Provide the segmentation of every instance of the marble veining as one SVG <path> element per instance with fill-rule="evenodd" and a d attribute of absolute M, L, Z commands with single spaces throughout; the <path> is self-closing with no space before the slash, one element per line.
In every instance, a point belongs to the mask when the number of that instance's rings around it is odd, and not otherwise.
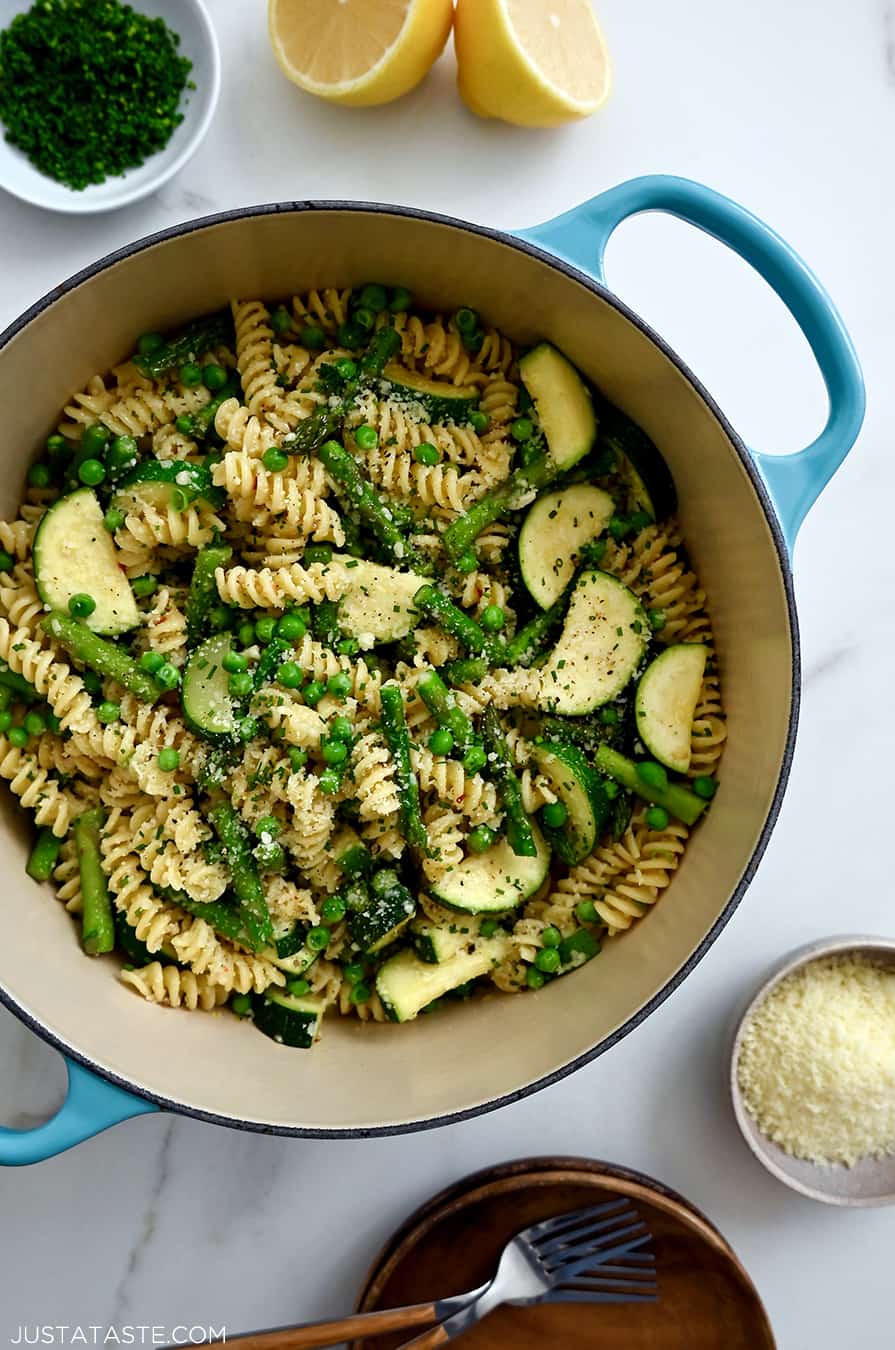
<path fill-rule="evenodd" d="M 51 216 L 0 195 L 0 327 L 65 276 L 128 241 L 197 214 L 294 197 L 345 197 L 417 204 L 507 228 L 537 222 L 626 177 L 657 170 L 691 175 L 739 198 L 799 247 L 839 303 L 863 361 L 870 394 L 867 426 L 855 451 L 802 528 L 795 559 L 806 687 L 796 761 L 780 821 L 750 892 L 719 941 L 678 992 L 637 1032 L 589 1068 L 526 1102 L 464 1124 L 403 1139 L 328 1143 L 244 1135 L 184 1119 L 143 1116 L 39 1167 L 0 1172 L 0 1346 L 16 1339 L 20 1325 L 221 1324 L 235 1331 L 346 1311 L 377 1247 L 412 1207 L 465 1172 L 524 1153 L 576 1153 L 605 1157 L 649 1171 L 685 1193 L 720 1225 L 753 1273 L 786 1350 L 890 1350 L 891 1214 L 830 1212 L 785 1191 L 754 1164 L 735 1131 L 724 1092 L 725 1052 L 735 1011 L 779 954 L 815 936 L 850 930 L 892 934 L 892 900 L 877 841 L 891 834 L 891 736 L 871 714 L 887 696 L 895 644 L 891 606 L 895 575 L 887 511 L 895 495 L 892 250 L 895 179 L 884 167 L 895 129 L 895 5 L 756 0 L 747 7 L 692 0 L 686 6 L 599 0 L 616 67 L 616 93 L 599 119 L 554 133 L 531 133 L 473 120 L 455 99 L 450 53 L 420 90 L 395 106 L 366 113 L 319 105 L 288 86 L 274 67 L 259 6 L 210 0 L 223 47 L 224 89 L 218 117 L 197 159 L 157 197 L 117 213 L 76 220 Z M 784 450 L 808 443 L 823 420 L 823 395 L 803 345 L 777 306 L 741 265 L 681 228 L 653 218 L 624 227 L 609 249 L 609 280 L 689 361 L 751 444 Z M 64 1074 L 54 1054 L 0 1009 L 0 1120 L 24 1126 L 47 1115 L 61 1096 Z"/>

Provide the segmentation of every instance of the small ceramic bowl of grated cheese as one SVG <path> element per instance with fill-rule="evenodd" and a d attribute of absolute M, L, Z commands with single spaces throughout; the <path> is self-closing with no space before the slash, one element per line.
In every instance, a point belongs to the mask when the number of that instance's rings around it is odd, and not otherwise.
<path fill-rule="evenodd" d="M 841 1206 L 872 1206 L 895 1204 L 895 940 L 865 937 L 841 937 L 815 942 L 789 955 L 757 992 L 737 1025 L 732 1051 L 730 1086 L 735 1116 L 748 1146 L 766 1169 L 789 1187 L 810 1198 Z"/>

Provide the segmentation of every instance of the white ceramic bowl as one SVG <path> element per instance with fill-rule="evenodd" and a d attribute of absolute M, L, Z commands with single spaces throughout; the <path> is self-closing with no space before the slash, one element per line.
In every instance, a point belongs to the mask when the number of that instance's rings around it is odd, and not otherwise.
<path fill-rule="evenodd" d="M 764 1135 L 745 1106 L 738 1080 L 738 1066 L 744 1033 L 752 1017 L 767 997 L 784 978 L 818 960 L 831 956 L 859 956 L 895 968 L 895 940 L 858 936 L 843 936 L 817 941 L 791 953 L 779 963 L 751 1000 L 736 1028 L 730 1066 L 730 1088 L 735 1117 L 746 1142 L 754 1155 L 771 1174 L 790 1188 L 809 1198 L 841 1207 L 869 1207 L 895 1204 L 895 1155 L 861 1160 L 851 1168 L 839 1165 L 828 1166 L 793 1157 Z"/>
<path fill-rule="evenodd" d="M 180 53 L 192 61 L 191 79 L 197 88 L 186 91 L 180 105 L 184 116 L 165 148 L 124 174 L 78 192 L 38 171 L 22 152 L 3 139 L 0 123 L 0 186 L 16 197 L 46 209 L 73 214 L 90 214 L 119 208 L 148 196 L 162 186 L 192 158 L 206 134 L 219 98 L 221 74 L 218 42 L 203 0 L 135 0 L 134 9 L 151 17 L 162 17 L 170 29 L 180 35 Z M 0 28 L 5 29 L 16 15 L 29 7 L 30 0 L 0 0 Z"/>

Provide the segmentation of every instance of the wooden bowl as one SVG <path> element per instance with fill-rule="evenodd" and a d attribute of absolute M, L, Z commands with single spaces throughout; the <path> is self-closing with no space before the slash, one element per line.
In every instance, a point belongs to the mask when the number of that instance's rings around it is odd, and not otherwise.
<path fill-rule="evenodd" d="M 512 1162 L 468 1177 L 433 1198 L 406 1221 L 385 1246 L 372 1268 L 357 1305 L 360 1312 L 458 1294 L 483 1282 L 494 1272 L 502 1246 L 518 1230 L 537 1221 L 614 1196 L 628 1196 L 653 1231 L 660 1297 L 658 1303 L 643 1305 L 543 1305 L 535 1308 L 499 1308 L 468 1333 L 461 1343 L 473 1350 L 594 1350 L 594 1346 L 632 1350 L 774 1350 L 775 1342 L 764 1307 L 746 1271 L 717 1229 L 681 1196 L 642 1174 L 603 1162 L 572 1158 L 535 1158 Z M 354 1342 L 351 1350 L 392 1350 L 408 1337 L 396 1336 Z"/>

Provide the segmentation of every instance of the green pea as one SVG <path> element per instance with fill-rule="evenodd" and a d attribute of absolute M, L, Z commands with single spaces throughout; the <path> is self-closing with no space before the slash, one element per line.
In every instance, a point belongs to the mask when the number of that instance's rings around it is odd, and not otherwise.
<path fill-rule="evenodd" d="M 341 785 L 341 775 L 336 767 L 330 766 L 322 772 L 318 780 L 318 784 L 321 791 L 328 795 L 333 795 L 338 791 Z"/>
<path fill-rule="evenodd" d="M 119 720 L 121 711 L 119 704 L 109 701 L 103 701 L 96 710 L 97 719 L 104 724 L 110 724 Z"/>
<path fill-rule="evenodd" d="M 148 673 L 155 675 L 162 667 L 165 663 L 165 659 L 160 653 L 151 650 L 142 653 L 139 659 L 139 666 Z"/>
<path fill-rule="evenodd" d="M 367 333 L 371 332 L 375 325 L 376 321 L 376 316 L 374 312 L 368 308 L 362 306 L 354 311 L 353 322 L 355 327 Z"/>
<path fill-rule="evenodd" d="M 710 776 L 698 776 L 692 780 L 691 786 L 694 793 L 701 798 L 705 800 L 711 800 L 715 794 L 717 787 L 717 783 L 715 779 Z"/>
<path fill-rule="evenodd" d="M 667 772 L 663 766 L 653 761 L 637 762 L 636 768 L 637 774 L 641 781 L 651 787 L 663 789 L 667 786 L 668 780 Z"/>
<path fill-rule="evenodd" d="M 301 747 L 289 746 L 287 749 L 287 755 L 289 759 L 291 768 L 293 772 L 298 772 L 306 765 L 308 758 L 308 751 Z"/>
<path fill-rule="evenodd" d="M 658 806 L 654 806 L 645 811 L 645 821 L 648 827 L 654 830 L 662 830 L 666 829 L 669 823 L 669 813 L 663 808 Z"/>
<path fill-rule="evenodd" d="M 316 325 L 306 325 L 300 330 L 299 337 L 299 341 L 304 348 L 310 351 L 315 351 L 320 350 L 325 346 L 326 340 L 326 336 L 322 328 Z"/>
<path fill-rule="evenodd" d="M 337 924 L 343 920 L 347 912 L 347 906 L 345 901 L 340 895 L 333 895 L 327 897 L 322 903 L 320 912 L 323 919 L 327 924 Z"/>
<path fill-rule="evenodd" d="M 455 312 L 454 318 L 457 329 L 462 333 L 470 333 L 475 331 L 479 323 L 479 317 L 475 310 L 468 307 L 462 307 Z"/>
<path fill-rule="evenodd" d="M 72 616 L 79 619 L 86 618 L 93 614 L 96 608 L 96 600 L 90 595 L 86 593 L 77 593 L 70 597 L 68 604 L 69 611 Z"/>
<path fill-rule="evenodd" d="M 663 610 L 659 609 L 651 609 L 647 611 L 647 616 L 651 629 L 655 632 L 659 632 L 663 630 L 666 624 L 666 616 Z"/>
<path fill-rule="evenodd" d="M 121 511 L 117 509 L 109 508 L 105 513 L 103 521 L 105 529 L 110 533 L 113 533 L 122 527 L 125 522 L 125 514 Z"/>
<path fill-rule="evenodd" d="M 579 922 L 591 924 L 600 922 L 600 917 L 593 900 L 585 900 L 576 905 L 575 912 Z"/>
<path fill-rule="evenodd" d="M 221 664 L 224 670 L 232 674 L 237 674 L 245 672 L 247 668 L 247 659 L 243 653 L 231 650 L 226 652 L 221 660 Z"/>
<path fill-rule="evenodd" d="M 337 740 L 327 740 L 321 743 L 321 751 L 322 757 L 327 764 L 336 765 L 340 765 L 347 759 L 348 753 L 348 748 L 344 742 Z"/>
<path fill-rule="evenodd" d="M 394 314 L 405 313 L 411 308 L 413 301 L 412 293 L 406 287 L 397 287 L 393 290 L 389 305 L 390 312 Z"/>
<path fill-rule="evenodd" d="M 310 985 L 307 979 L 302 977 L 288 982 L 286 987 L 287 991 L 291 996 L 299 998 L 305 997 L 310 992 Z"/>
<path fill-rule="evenodd" d="M 303 562 L 308 565 L 318 564 L 327 565 L 331 562 L 333 553 L 331 546 L 320 544 L 314 544 L 306 546 L 303 557 Z"/>
<path fill-rule="evenodd" d="M 353 962 L 346 965 L 343 969 L 343 973 L 347 981 L 351 984 L 356 984 L 364 979 L 366 973 L 365 968 L 360 962 Z"/>
<path fill-rule="evenodd" d="M 470 832 L 467 839 L 468 848 L 474 853 L 482 853 L 488 850 L 494 843 L 497 836 L 496 831 L 486 825 L 479 825 Z"/>
<path fill-rule="evenodd" d="M 174 772 L 180 767 L 180 753 L 175 749 L 170 747 L 166 747 L 159 752 L 157 759 L 159 769 L 165 772 Z"/>
<path fill-rule="evenodd" d="M 156 681 L 165 689 L 170 690 L 175 688 L 180 684 L 181 676 L 179 670 L 172 662 L 165 661 L 155 674 Z"/>
<path fill-rule="evenodd" d="M 191 415 L 187 414 L 181 414 L 176 417 L 174 424 L 177 431 L 186 436 L 192 436 L 195 431 L 195 424 Z"/>
<path fill-rule="evenodd" d="M 232 674 L 229 679 L 228 686 L 230 694 L 235 698 L 240 699 L 247 697 L 251 694 L 253 687 L 253 680 L 252 675 L 245 671 Z"/>
<path fill-rule="evenodd" d="M 165 341 L 162 335 L 156 332 L 149 332 L 140 336 L 137 341 L 137 350 L 140 355 L 145 356 L 150 356 L 154 355 L 164 347 Z"/>
<path fill-rule="evenodd" d="M 207 362 L 202 369 L 202 381 L 207 389 L 211 392 L 218 392 L 226 385 L 228 378 L 227 369 L 214 362 Z"/>
<path fill-rule="evenodd" d="M 535 429 L 534 424 L 529 418 L 523 417 L 518 417 L 511 425 L 510 429 L 512 438 L 518 443 L 530 440 L 534 433 Z"/>
<path fill-rule="evenodd" d="M 266 645 L 273 639 L 276 629 L 276 620 L 270 616 L 262 616 L 255 622 L 254 629 L 255 635 L 259 642 Z"/>
<path fill-rule="evenodd" d="M 110 472 L 120 471 L 135 464 L 139 456 L 139 450 L 136 440 L 131 435 L 123 434 L 116 437 L 111 441 L 106 458 L 106 465 Z"/>
<path fill-rule="evenodd" d="M 319 952 L 325 949 L 328 945 L 331 937 L 330 930 L 325 926 L 322 925 L 311 928 L 306 935 L 306 944 L 311 951 Z"/>
<path fill-rule="evenodd" d="M 304 688 L 303 693 L 305 701 L 309 706 L 314 707 L 319 703 L 326 693 L 326 685 L 322 682 L 318 680 L 313 680 Z"/>
<path fill-rule="evenodd" d="M 605 707 L 599 710 L 599 719 L 602 724 L 608 726 L 617 726 L 620 721 L 620 716 L 618 711 L 612 707 Z"/>
<path fill-rule="evenodd" d="M 377 447 L 379 442 L 378 434 L 375 428 L 367 424 L 363 424 L 357 428 L 354 434 L 355 441 L 359 449 L 364 450 L 370 450 Z"/>
<path fill-rule="evenodd" d="M 436 446 L 428 442 L 424 442 L 414 447 L 413 454 L 415 460 L 422 465 L 432 467 L 438 464 L 441 458 L 440 452 Z"/>
<path fill-rule="evenodd" d="M 247 994 L 237 994 L 232 997 L 229 1005 L 232 1012 L 236 1015 L 241 1018 L 248 1016 L 252 1010 L 252 998 Z"/>
<path fill-rule="evenodd" d="M 355 1005 L 369 1001 L 372 995 L 370 988 L 365 982 L 358 982 L 352 986 L 349 996 L 350 1002 Z"/>
<path fill-rule="evenodd" d="M 490 918 L 481 921 L 479 927 L 480 936 L 486 939 L 493 937 L 499 928 L 499 924 L 496 919 Z"/>
<path fill-rule="evenodd" d="M 300 615 L 293 613 L 283 615 L 277 622 L 275 631 L 276 636 L 288 641 L 298 641 L 306 635 L 307 627 Z"/>
<path fill-rule="evenodd" d="M 45 718 L 39 711 L 34 710 L 27 713 L 24 719 L 24 726 L 29 736 L 38 736 L 43 734 L 47 728 L 47 724 Z"/>
<path fill-rule="evenodd" d="M 106 469 L 102 462 L 97 459 L 90 458 L 81 462 L 78 468 L 78 477 L 84 485 L 93 487 L 102 483 L 106 477 Z"/>
<path fill-rule="evenodd" d="M 504 627 L 505 619 L 505 614 L 503 609 L 499 605 L 491 604 L 485 608 L 480 617 L 480 624 L 487 632 L 498 632 Z"/>
<path fill-rule="evenodd" d="M 448 728 L 440 728 L 433 732 L 428 741 L 428 746 L 434 755 L 441 756 L 446 756 L 450 754 L 454 745 L 454 736 Z"/>
<path fill-rule="evenodd" d="M 255 629 L 253 624 L 249 622 L 241 623 L 237 630 L 237 638 L 241 645 L 248 647 L 254 645 L 255 639 Z"/>
<path fill-rule="evenodd" d="M 359 644 L 357 640 L 352 638 L 341 639 L 337 644 L 336 649 L 338 654 L 346 656 L 353 656 L 357 654 L 359 650 Z"/>
<path fill-rule="evenodd" d="M 202 368 L 195 362 L 187 362 L 179 369 L 179 377 L 182 384 L 189 388 L 196 387 L 202 383 L 203 375 Z"/>
<path fill-rule="evenodd" d="M 11 554 L 4 550 L 0 550 L 0 572 L 10 572 L 14 565 L 15 560 Z"/>
<path fill-rule="evenodd" d="M 217 632 L 225 631 L 229 629 L 233 620 L 233 612 L 227 605 L 215 605 L 208 612 L 208 620 L 212 631 Z"/>
<path fill-rule="evenodd" d="M 558 971 L 562 963 L 562 959 L 559 951 L 554 948 L 545 948 L 537 953 L 535 960 L 535 966 L 537 970 L 547 974 L 552 974 Z"/>
<path fill-rule="evenodd" d="M 292 326 L 292 320 L 288 312 L 285 307 L 281 305 L 270 314 L 270 325 L 274 333 L 278 335 L 282 335 L 290 330 Z"/>
<path fill-rule="evenodd" d="M 487 755 L 483 747 L 474 745 L 467 750 L 463 760 L 463 766 L 467 774 L 475 774 L 480 772 L 484 768 L 487 763 Z"/>
<path fill-rule="evenodd" d="M 285 661 L 279 667 L 277 673 L 277 681 L 286 689 L 296 689 L 300 687 L 303 679 L 303 673 L 299 665 L 293 661 Z"/>
<path fill-rule="evenodd" d="M 47 439 L 45 443 L 45 449 L 51 458 L 57 458 L 61 456 L 67 456 L 69 450 L 69 446 L 65 437 L 58 433 L 53 433 Z"/>
<path fill-rule="evenodd" d="M 456 560 L 454 565 L 456 570 L 462 574 L 468 574 L 476 570 L 478 563 L 476 555 L 471 551 L 467 551 L 460 555 Z"/>
<path fill-rule="evenodd" d="M 280 872 L 286 867 L 286 857 L 285 852 L 281 845 L 274 841 L 266 841 L 258 845 L 254 851 L 254 855 L 260 867 L 267 872 Z"/>
<path fill-rule="evenodd" d="M 469 421 L 475 431 L 480 435 L 489 429 L 490 423 L 490 419 L 488 415 L 478 410 L 473 410 L 469 416 Z"/>
<path fill-rule="evenodd" d="M 352 680 L 348 673 L 343 671 L 332 676 L 327 682 L 326 688 L 328 693 L 334 697 L 341 700 L 345 699 L 351 691 L 352 687 Z"/>
<path fill-rule="evenodd" d="M 276 473 L 281 472 L 287 468 L 289 461 L 289 456 L 276 447 L 271 447 L 266 450 L 262 456 L 262 464 L 269 472 Z"/>
<path fill-rule="evenodd" d="M 52 478 L 52 473 L 49 466 L 41 461 L 32 465 L 29 469 L 27 475 L 27 480 L 28 486 L 36 488 L 45 488 L 50 485 Z"/>
<path fill-rule="evenodd" d="M 377 283 L 371 283 L 364 286 L 360 291 L 359 300 L 360 305 L 377 313 L 383 311 L 388 306 L 388 295 L 385 286 Z"/>
<path fill-rule="evenodd" d="M 259 720 L 251 716 L 246 716 L 238 723 L 238 735 L 244 741 L 248 741 L 256 737 L 259 733 Z"/>
<path fill-rule="evenodd" d="M 8 732 L 8 738 L 11 744 L 17 748 L 22 749 L 26 747 L 29 739 L 28 731 L 22 726 L 12 726 Z"/>
<path fill-rule="evenodd" d="M 545 985 L 545 977 L 543 973 L 535 967 L 529 967 L 526 974 L 526 982 L 529 988 L 533 990 L 539 990 Z"/>
<path fill-rule="evenodd" d="M 12 725 L 12 714 L 9 710 L 0 711 L 0 733 L 4 734 L 7 733 Z"/>
<path fill-rule="evenodd" d="M 556 829 L 560 829 L 565 825 L 568 818 L 568 811 L 565 805 L 558 801 L 545 805 L 542 811 L 542 817 L 545 825 L 549 828 Z"/>
<path fill-rule="evenodd" d="M 357 364 L 349 358 L 338 358 L 334 364 L 335 368 L 345 381 L 349 381 L 354 379 L 357 374 Z"/>
<path fill-rule="evenodd" d="M 94 423 L 84 429 L 80 441 L 80 451 L 86 456 L 95 456 L 104 452 L 111 435 L 107 427 L 100 423 Z"/>
<path fill-rule="evenodd" d="M 142 575 L 131 580 L 131 587 L 134 595 L 139 598 L 145 598 L 150 596 L 155 593 L 158 585 L 157 578 L 151 575 Z"/>

